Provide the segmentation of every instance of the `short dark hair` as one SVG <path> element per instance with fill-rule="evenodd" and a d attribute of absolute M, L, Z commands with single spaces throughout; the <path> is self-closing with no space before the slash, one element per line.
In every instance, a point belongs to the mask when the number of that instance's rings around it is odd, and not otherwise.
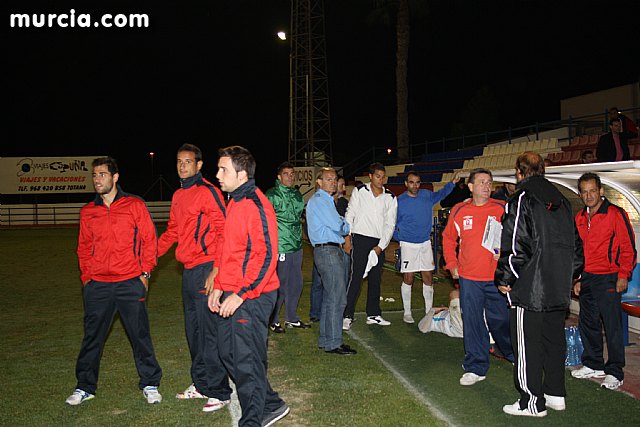
<path fill-rule="evenodd" d="M 523 177 L 538 176 L 544 176 L 545 172 L 545 167 L 543 158 L 539 154 L 534 152 L 527 151 L 517 157 L 515 168 L 520 172 Z"/>
<path fill-rule="evenodd" d="M 177 153 L 184 152 L 191 152 L 195 155 L 196 162 L 201 161 L 202 161 L 202 152 L 198 146 L 189 143 L 185 143 L 178 149 Z"/>
<path fill-rule="evenodd" d="M 236 172 L 245 171 L 249 179 L 253 179 L 255 174 L 256 164 L 255 160 L 249 150 L 241 146 L 228 146 L 230 147 L 219 148 L 218 153 L 219 157 L 229 157 Z"/>
<path fill-rule="evenodd" d="M 345 184 L 346 182 L 346 180 L 343 175 L 339 174 L 337 174 L 337 181 L 342 180 L 340 179 L 345 180 Z"/>
<path fill-rule="evenodd" d="M 277 175 L 281 175 L 282 171 L 285 169 L 294 169 L 295 167 L 291 162 L 287 161 L 285 161 L 278 166 L 277 171 Z"/>
<path fill-rule="evenodd" d="M 381 163 L 377 162 L 373 162 L 369 167 L 369 174 L 373 174 L 377 171 L 381 171 L 386 173 L 386 171 L 385 166 Z"/>
<path fill-rule="evenodd" d="M 468 182 L 473 184 L 475 179 L 476 174 L 486 174 L 490 176 L 493 179 L 491 170 L 486 169 L 482 168 L 477 168 L 470 171 Z"/>
<path fill-rule="evenodd" d="M 103 157 L 94 159 L 92 163 L 92 167 L 94 168 L 98 166 L 105 165 L 107 166 L 109 172 L 113 175 L 119 173 L 119 169 L 117 163 L 115 159 L 109 156 L 107 157 Z"/>
<path fill-rule="evenodd" d="M 421 179 L 421 178 L 420 174 L 416 171 L 415 170 L 411 170 L 407 172 L 405 178 L 405 182 L 407 182 L 410 175 L 412 175 L 416 176 Z"/>
<path fill-rule="evenodd" d="M 580 188 L 581 183 L 592 180 L 595 181 L 598 190 L 602 188 L 601 178 L 597 174 L 590 172 L 588 172 L 584 174 L 578 179 L 577 187 L 579 192 L 581 191 Z"/>
<path fill-rule="evenodd" d="M 612 119 L 609 124 L 611 126 L 616 122 L 620 122 L 618 123 L 622 124 L 622 120 L 618 117 L 613 119 Z"/>
<path fill-rule="evenodd" d="M 592 155 L 594 154 L 592 150 L 584 150 L 581 154 L 581 159 L 585 159 L 587 155 L 591 154 Z"/>

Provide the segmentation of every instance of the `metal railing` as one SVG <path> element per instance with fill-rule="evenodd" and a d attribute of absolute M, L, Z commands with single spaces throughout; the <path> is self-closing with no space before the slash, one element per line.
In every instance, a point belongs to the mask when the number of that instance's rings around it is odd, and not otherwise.
<path fill-rule="evenodd" d="M 68 203 L 66 204 L 40 204 L 18 205 L 4 205 L 0 206 L 0 227 L 51 225 L 71 225 L 79 223 L 79 213 L 84 203 Z M 171 202 L 165 202 L 147 202 L 147 206 L 154 222 L 168 222 Z"/>
<path fill-rule="evenodd" d="M 471 135 L 464 135 L 457 137 L 443 138 L 409 146 L 409 158 L 402 161 L 412 163 L 421 161 L 424 156 L 430 153 L 453 151 L 482 146 L 497 142 L 506 141 L 510 142 L 515 139 L 525 137 L 530 137 L 534 140 L 540 139 L 538 135 L 547 131 L 566 128 L 566 136 L 558 140 L 569 140 L 575 136 L 607 132 L 609 123 L 608 112 L 606 109 L 603 113 L 599 113 L 577 117 L 570 117 L 566 119 L 532 124 L 530 125 Z M 380 162 L 386 165 L 399 163 L 395 146 L 390 156 L 387 152 L 387 148 L 372 147 L 346 163 L 343 167 L 343 173 L 345 177 L 352 178 L 362 172 L 370 163 Z M 636 118 L 640 115 L 640 107 L 636 107 L 620 111 L 626 115 Z"/>

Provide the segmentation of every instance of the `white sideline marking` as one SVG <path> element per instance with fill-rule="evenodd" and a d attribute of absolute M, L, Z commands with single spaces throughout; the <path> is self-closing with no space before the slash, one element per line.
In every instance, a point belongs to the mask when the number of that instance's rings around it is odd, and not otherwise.
<path fill-rule="evenodd" d="M 437 418 L 451 426 L 456 426 L 447 415 L 440 411 L 432 401 L 411 384 L 411 382 L 406 378 L 370 346 L 366 344 L 352 329 L 346 332 L 349 335 L 381 362 L 390 373 L 416 398 L 432 412 Z"/>
<path fill-rule="evenodd" d="M 239 421 L 242 414 L 240 405 L 235 384 L 230 378 L 229 380 L 230 386 L 232 390 L 231 398 L 231 402 L 229 403 L 228 408 L 232 420 L 231 427 L 238 427 Z"/>

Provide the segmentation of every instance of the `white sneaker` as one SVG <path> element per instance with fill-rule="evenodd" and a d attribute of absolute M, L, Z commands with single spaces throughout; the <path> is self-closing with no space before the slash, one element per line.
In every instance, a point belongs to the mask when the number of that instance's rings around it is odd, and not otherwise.
<path fill-rule="evenodd" d="M 558 411 L 562 411 L 566 409 L 565 400 L 566 399 L 562 396 L 556 396 L 544 394 L 544 397 L 546 402 L 545 404 L 546 408 L 549 408 Z"/>
<path fill-rule="evenodd" d="M 460 385 L 467 386 L 472 385 L 476 383 L 485 379 L 487 377 L 483 376 L 480 376 L 474 373 L 468 372 L 467 372 L 459 379 Z"/>
<path fill-rule="evenodd" d="M 415 321 L 411 314 L 412 313 L 407 313 L 403 315 L 403 321 L 406 323 L 411 324 L 415 323 Z"/>
<path fill-rule="evenodd" d="M 379 315 L 375 316 L 368 316 L 366 322 L 367 325 L 376 324 L 382 326 L 387 326 L 391 324 L 392 323 L 388 321 L 383 318 Z"/>
<path fill-rule="evenodd" d="M 221 409 L 230 403 L 230 400 L 222 401 L 216 398 L 208 398 L 208 399 L 207 403 L 203 406 L 202 411 L 205 412 L 212 412 L 217 411 Z"/>
<path fill-rule="evenodd" d="M 580 379 L 591 378 L 604 378 L 605 374 L 603 370 L 594 370 L 584 365 L 581 369 L 573 370 L 571 373 L 572 377 Z"/>
<path fill-rule="evenodd" d="M 342 328 L 344 331 L 348 331 L 350 330 L 353 319 L 347 317 L 343 319 L 343 324 Z"/>
<path fill-rule="evenodd" d="M 176 398 L 179 399 L 207 399 L 208 397 L 200 393 L 196 388 L 194 384 L 191 384 L 184 392 L 180 392 L 176 394 Z"/>
<path fill-rule="evenodd" d="M 86 392 L 80 389 L 75 389 L 73 393 L 66 399 L 65 403 L 69 405 L 75 406 L 80 404 L 85 401 L 93 399 L 95 395 Z"/>
<path fill-rule="evenodd" d="M 157 386 L 146 386 L 143 390 L 143 394 L 149 404 L 157 404 L 161 402 L 162 401 L 162 397 L 158 390 Z"/>
<path fill-rule="evenodd" d="M 623 385 L 623 380 L 618 380 L 615 376 L 611 375 L 606 375 L 606 376 L 601 384 L 601 387 L 606 388 L 610 390 L 616 390 L 621 386 Z"/>
<path fill-rule="evenodd" d="M 539 417 L 543 417 L 547 415 L 547 411 L 545 410 L 538 412 L 531 412 L 528 408 L 520 409 L 520 404 L 518 400 L 514 404 L 508 405 L 503 405 L 503 412 L 512 415 L 520 416 Z"/>

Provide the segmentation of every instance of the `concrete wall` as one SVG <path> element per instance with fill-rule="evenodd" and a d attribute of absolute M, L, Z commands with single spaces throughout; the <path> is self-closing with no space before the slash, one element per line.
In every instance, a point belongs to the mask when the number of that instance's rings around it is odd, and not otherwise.
<path fill-rule="evenodd" d="M 568 119 L 569 116 L 574 117 L 585 116 L 602 112 L 604 120 L 604 112 L 612 107 L 616 107 L 622 110 L 633 108 L 638 108 L 640 100 L 640 84 L 636 82 L 627 85 L 599 91 L 588 94 L 561 100 L 561 119 Z M 634 114 L 627 115 L 636 121 L 640 118 L 637 112 Z"/>

